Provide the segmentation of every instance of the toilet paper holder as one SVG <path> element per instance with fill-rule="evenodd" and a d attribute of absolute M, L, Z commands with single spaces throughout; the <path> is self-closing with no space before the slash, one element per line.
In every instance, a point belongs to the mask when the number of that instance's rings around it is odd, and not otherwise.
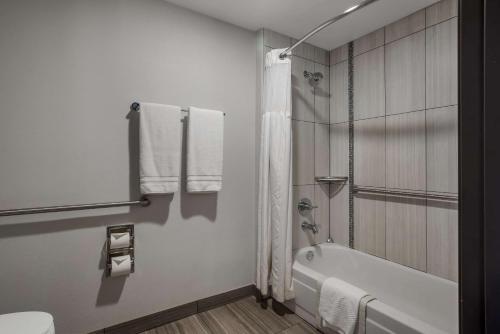
<path fill-rule="evenodd" d="M 122 256 L 129 255 L 131 259 L 131 269 L 130 273 L 133 273 L 135 270 L 135 258 L 134 254 L 135 250 L 134 246 L 135 242 L 134 225 L 132 224 L 123 225 L 107 226 L 106 256 L 106 272 L 107 276 L 111 275 L 112 262 L 112 257 L 117 256 Z M 130 242 L 128 247 L 120 248 L 111 248 L 111 235 L 114 233 L 126 233 L 128 232 L 130 236 Z"/>

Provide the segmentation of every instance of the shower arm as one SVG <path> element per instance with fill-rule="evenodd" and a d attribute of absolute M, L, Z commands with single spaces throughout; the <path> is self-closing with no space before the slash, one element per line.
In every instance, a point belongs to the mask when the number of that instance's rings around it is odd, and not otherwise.
<path fill-rule="evenodd" d="M 291 46 L 281 53 L 278 58 L 283 59 L 290 55 L 295 48 L 314 35 L 328 26 L 334 23 L 348 15 L 368 5 L 379 0 L 364 0 L 358 4 L 349 8 L 342 13 L 326 21 L 308 33 L 303 37 Z"/>

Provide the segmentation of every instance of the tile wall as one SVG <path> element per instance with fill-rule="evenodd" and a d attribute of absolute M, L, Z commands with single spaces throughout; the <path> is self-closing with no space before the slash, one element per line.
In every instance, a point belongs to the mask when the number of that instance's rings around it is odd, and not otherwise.
<path fill-rule="evenodd" d="M 354 41 L 354 183 L 358 185 L 436 193 L 458 193 L 458 141 L 457 0 L 444 0 Z M 354 248 L 423 271 L 455 281 L 458 275 L 458 216 L 456 203 L 387 197 L 378 195 L 356 195 L 354 201 Z M 347 176 L 348 158 L 347 44 L 330 52 L 330 175 Z M 330 205 L 330 231 L 334 241 L 348 246 L 348 188 L 332 186 Z M 296 122 L 304 137 L 313 135 L 313 125 Z M 310 182 L 312 174 L 304 172 L 298 180 L 302 182 Z M 297 186 L 297 192 L 307 191 L 307 186 Z M 325 126 L 319 121 L 315 127 Z M 299 166 L 299 171 L 306 167 Z"/>
<path fill-rule="evenodd" d="M 296 249 L 326 241 L 329 236 L 329 229 L 330 191 L 328 185 L 320 185 L 315 182 L 315 176 L 328 176 L 330 169 L 330 139 L 330 76 L 329 51 L 305 43 L 294 50 L 292 61 L 292 111 L 294 140 L 293 145 L 293 193 L 294 197 L 293 240 L 293 248 Z M 263 58 L 269 50 L 276 48 L 286 48 L 295 42 L 292 38 L 264 29 L 259 32 L 263 46 Z M 301 198 L 309 198 L 318 208 L 307 214 L 301 216 L 295 207 Z M 302 75 L 305 70 L 311 72 L 321 72 L 324 77 L 317 85 L 313 85 Z M 315 235 L 309 231 L 302 231 L 300 224 L 305 221 L 310 223 L 315 222 L 319 227 L 319 233 Z"/>

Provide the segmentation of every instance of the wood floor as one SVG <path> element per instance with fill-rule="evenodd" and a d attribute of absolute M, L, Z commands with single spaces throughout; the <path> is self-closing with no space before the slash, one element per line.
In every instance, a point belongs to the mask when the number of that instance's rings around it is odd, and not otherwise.
<path fill-rule="evenodd" d="M 246 297 L 248 298 L 195 315 L 180 320 L 142 333 L 143 334 L 316 334 L 320 333 L 294 314 L 289 314 L 284 316 L 280 316 L 274 313 L 270 307 L 265 310 L 260 307 L 260 304 L 256 303 L 254 297 Z"/>

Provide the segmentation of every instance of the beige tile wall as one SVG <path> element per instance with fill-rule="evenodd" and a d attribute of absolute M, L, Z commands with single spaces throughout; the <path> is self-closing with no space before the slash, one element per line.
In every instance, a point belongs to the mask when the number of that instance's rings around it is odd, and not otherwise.
<path fill-rule="evenodd" d="M 378 117 L 385 115 L 385 108 L 384 61 L 385 49 L 383 45 L 374 49 L 366 52 L 354 57 L 354 87 L 354 119 L 357 120 Z"/>
<path fill-rule="evenodd" d="M 402 38 L 386 45 L 385 63 L 386 85 L 385 89 L 386 99 L 386 114 L 395 114 L 425 109 L 425 31 L 421 31 L 410 35 L 406 38 Z"/>
<path fill-rule="evenodd" d="M 381 257 L 385 257 L 386 251 L 386 209 L 385 196 L 375 195 L 361 195 L 354 198 L 354 219 L 356 223 L 354 225 L 354 248 L 373 255 Z"/>
<path fill-rule="evenodd" d="M 458 193 L 458 122 L 457 107 L 458 99 L 457 0 L 444 0 L 354 41 L 354 183 L 358 185 L 441 193 Z M 458 221 L 457 204 L 451 203 L 357 194 L 354 201 L 354 247 L 359 250 L 442 277 L 456 281 L 458 276 Z M 330 52 L 330 168 L 333 175 L 345 175 L 348 167 L 347 44 Z M 348 190 L 340 189 L 330 199 L 330 235 L 343 244 L 348 244 Z"/>
<path fill-rule="evenodd" d="M 326 241 L 330 233 L 330 185 L 320 185 L 315 182 L 315 176 L 325 176 L 330 175 L 330 53 L 326 50 L 305 43 L 294 50 L 292 60 L 292 108 L 293 130 L 293 201 L 294 205 L 293 226 L 293 249 L 312 245 Z M 259 33 L 263 33 L 264 54 L 274 48 L 286 48 L 294 42 L 293 38 L 265 29 Z M 304 215 L 299 214 L 296 205 L 302 197 L 310 199 L 318 208 Z M 319 72 L 323 73 L 323 78 L 317 85 L 313 85 L 302 75 L 305 70 L 312 72 Z M 319 228 L 319 234 L 314 234 L 310 231 L 303 231 L 300 224 L 305 221 L 311 223 L 315 222 Z"/>
<path fill-rule="evenodd" d="M 426 161 L 425 110 L 394 115 L 386 116 L 386 177 L 387 181 L 386 186 L 393 189 L 426 190 Z"/>

